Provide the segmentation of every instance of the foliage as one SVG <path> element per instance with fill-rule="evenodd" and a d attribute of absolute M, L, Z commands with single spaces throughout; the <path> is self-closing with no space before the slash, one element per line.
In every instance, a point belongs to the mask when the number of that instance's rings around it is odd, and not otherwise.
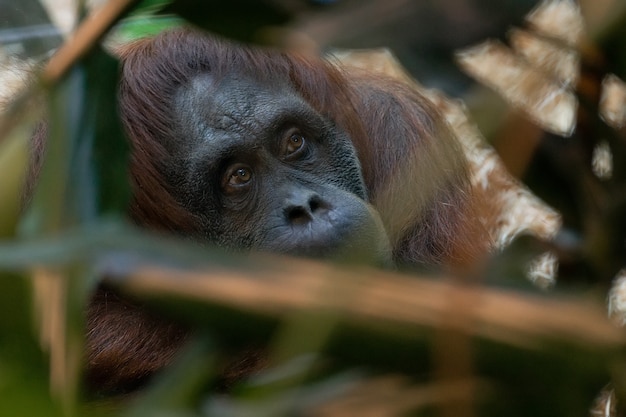
<path fill-rule="evenodd" d="M 25 105 L 18 118 L 0 125 L 0 160 L 4 171 L 0 181 L 0 231 L 5 238 L 0 246 L 0 415 L 70 416 L 74 415 L 179 416 L 376 415 L 431 415 L 584 416 L 603 386 L 613 379 L 620 399 L 626 398 L 623 376 L 625 336 L 604 321 L 600 299 L 567 286 L 563 294 L 538 295 L 513 276 L 518 291 L 464 286 L 385 272 L 306 263 L 271 257 L 234 257 L 215 249 L 150 235 L 128 224 L 124 215 L 130 192 L 126 178 L 127 144 L 116 114 L 117 63 L 98 46 L 88 48 L 61 78 L 47 79 L 45 70 L 33 96 L 45 87 L 50 141 L 41 179 L 28 211 L 19 215 L 20 185 L 26 173 L 28 138 L 36 120 Z M 85 399 L 80 384 L 83 313 L 93 287 L 106 274 L 110 284 L 158 311 L 195 327 L 197 335 L 173 366 L 134 399 Z M 187 0 L 145 1 L 101 26 L 106 30 L 125 15 L 116 35 L 126 40 L 189 20 L 196 25 L 245 41 L 267 40 L 258 36 L 261 29 L 291 22 L 318 8 L 301 1 L 192 2 Z M 608 250 L 592 251 L 568 264 L 583 281 L 604 284 L 621 265 L 623 253 L 623 166 L 619 165 L 614 178 L 602 195 L 601 210 L 574 212 L 572 224 L 593 224 L 582 232 L 607 233 Z M 270 343 L 270 368 L 226 397 L 210 390 L 224 354 L 251 343 Z M 557 206 L 565 211 L 577 201 L 590 202 L 578 193 L 554 193 L 562 178 L 584 180 L 565 172 L 539 192 L 550 200 L 568 199 Z M 545 176 L 549 169 L 577 169 L 582 162 L 572 157 L 565 166 L 533 164 L 528 177 Z M 591 124 L 591 133 L 610 138 L 618 161 L 624 157 L 623 138 Z M 519 257 L 527 248 L 519 244 L 493 262 L 494 269 Z M 307 298 L 297 283 L 312 282 L 326 290 Z M 605 34 L 604 43 L 626 50 L 617 35 Z M 623 55 L 612 62 L 612 72 L 626 74 Z M 231 292 L 220 292 L 234 276 L 240 285 Z M 292 295 L 284 300 L 272 297 L 282 290 Z M 242 301 L 242 294 L 255 294 L 257 298 Z M 366 299 L 378 308 L 361 308 Z M 212 290 L 202 290 L 195 276 Z M 558 143 L 566 153 L 575 148 Z"/>

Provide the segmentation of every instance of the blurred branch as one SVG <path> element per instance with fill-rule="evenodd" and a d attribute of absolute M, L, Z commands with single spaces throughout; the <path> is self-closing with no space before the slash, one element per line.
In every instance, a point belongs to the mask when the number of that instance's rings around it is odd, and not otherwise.
<path fill-rule="evenodd" d="M 365 323 L 391 323 L 406 327 L 408 336 L 419 327 L 437 327 L 450 310 L 465 306 L 464 321 L 469 326 L 461 330 L 476 336 L 523 348 L 538 348 L 544 344 L 557 341 L 588 349 L 611 349 L 626 346 L 626 335 L 608 322 L 603 309 L 583 300 L 557 300 L 480 287 L 459 285 L 459 281 L 444 281 L 423 279 L 377 270 L 361 270 L 337 268 L 326 264 L 300 260 L 285 260 L 276 268 L 267 267 L 269 263 L 264 259 L 261 269 L 254 271 L 232 268 L 220 268 L 216 270 L 192 270 L 161 268 L 137 264 L 121 269 L 115 266 L 115 271 L 108 275 L 107 282 L 130 294 L 144 298 L 167 296 L 210 304 L 221 304 L 253 314 L 259 314 L 281 319 L 299 310 L 337 311 L 354 320 Z"/>
<path fill-rule="evenodd" d="M 455 333 L 471 336 L 473 371 L 468 377 L 487 378 L 487 399 L 480 396 L 479 401 L 510 415 L 524 415 L 541 410 L 547 415 L 585 415 L 600 389 L 613 374 L 622 372 L 619 357 L 626 344 L 626 335 L 608 321 L 603 308 L 582 298 L 558 299 L 461 284 L 456 280 L 439 281 L 370 269 L 350 269 L 309 261 L 277 258 L 266 254 L 261 258 L 246 258 L 258 267 L 215 266 L 198 269 L 165 268 L 143 263 L 126 264 L 122 267 L 112 259 L 101 265 L 106 276 L 105 282 L 126 295 L 177 319 L 193 323 L 206 330 L 228 346 L 243 346 L 269 340 L 280 324 L 295 314 L 310 314 L 312 318 L 331 313 L 335 319 L 335 327 L 322 351 L 340 360 L 341 365 L 365 366 L 417 377 L 432 373 L 433 354 L 440 346 L 433 343 L 433 332 L 445 338 Z M 440 383 L 464 379 L 469 375 L 447 375 Z M 552 406 L 545 408 L 545 398 L 551 398 Z M 616 392 L 621 399 L 624 387 L 618 387 Z M 574 400 L 568 393 L 579 392 Z"/>

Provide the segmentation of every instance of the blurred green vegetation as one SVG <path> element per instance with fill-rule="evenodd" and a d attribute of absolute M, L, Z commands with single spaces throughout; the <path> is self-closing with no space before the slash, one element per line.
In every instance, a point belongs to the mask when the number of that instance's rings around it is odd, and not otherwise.
<path fill-rule="evenodd" d="M 515 290 L 433 287 L 451 296 L 450 307 L 436 311 L 444 316 L 437 320 L 402 319 L 403 315 L 369 315 L 358 309 L 359 296 L 367 297 L 362 277 L 399 280 L 398 297 L 387 301 L 403 306 L 402 285 L 411 286 L 411 278 L 374 271 L 354 271 L 328 266 L 327 274 L 348 274 L 351 291 L 343 308 L 331 303 L 274 304 L 272 309 L 260 303 L 241 305 L 235 297 L 211 298 L 209 293 L 192 296 L 178 289 L 193 284 L 176 275 L 199 269 L 218 284 L 221 270 L 243 275 L 242 289 L 262 283 L 269 288 L 278 284 L 266 276 L 298 275 L 299 264 L 284 260 L 230 257 L 216 249 L 199 248 L 188 242 L 158 238 L 127 224 L 125 210 L 129 195 L 126 167 L 128 147 L 116 114 L 117 61 L 96 45 L 81 55 L 68 72 L 45 87 L 50 137 L 45 164 L 33 200 L 26 212 L 20 213 L 21 185 L 27 173 L 29 137 L 36 121 L 31 109 L 24 107 L 0 140 L 0 237 L 0 416 L 229 416 L 346 415 L 585 416 L 602 388 L 612 380 L 619 400 L 626 399 L 624 335 L 603 320 L 604 293 L 624 259 L 626 173 L 622 163 L 626 145 L 624 131 L 611 131 L 597 123 L 593 105 L 577 135 L 571 139 L 547 137 L 525 175 L 528 182 L 545 199 L 565 213 L 567 230 L 575 237 L 575 248 L 559 241 L 551 243 L 563 256 L 562 282 L 552 294 L 539 294 L 527 285 L 515 268 L 501 267 L 524 256 L 531 245 L 517 244 L 494 260 L 492 268 L 512 273 L 501 281 L 513 281 Z M 122 399 L 86 398 L 80 380 L 85 306 L 100 277 L 106 274 L 112 285 L 157 311 L 194 327 L 196 336 L 171 368 L 135 397 Z M 188 20 L 213 32 L 252 42 L 263 29 L 298 21 L 312 11 L 324 13 L 323 2 L 332 14 L 335 2 L 268 1 L 194 2 L 189 0 L 144 1 L 102 26 L 109 29 L 118 22 L 114 36 L 125 40 L 154 33 Z M 265 371 L 227 396 L 210 391 L 224 355 L 252 343 L 269 345 L 273 362 Z M 519 300 L 522 306 L 517 320 L 533 322 L 535 332 L 510 324 L 488 330 L 498 316 L 486 316 L 484 332 L 469 331 L 456 300 L 480 303 L 483 289 L 489 298 Z M 601 66 L 590 68 L 597 74 L 612 72 L 626 79 L 625 15 L 598 39 L 597 51 L 606 52 Z M 586 181 L 590 151 L 600 138 L 608 140 L 615 154 L 615 175 L 610 181 L 579 188 Z M 158 276 L 142 286 L 138 277 L 145 267 L 172 269 L 172 288 L 159 291 Z M 599 240 L 603 246 L 601 252 L 591 247 Z M 559 316 L 571 313 L 575 323 Z M 406 297 L 421 296 L 407 289 Z"/>

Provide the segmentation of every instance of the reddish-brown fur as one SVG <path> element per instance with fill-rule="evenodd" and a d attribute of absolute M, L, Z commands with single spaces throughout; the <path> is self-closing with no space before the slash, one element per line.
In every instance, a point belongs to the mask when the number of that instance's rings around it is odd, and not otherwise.
<path fill-rule="evenodd" d="M 90 390 L 103 393 L 124 393 L 138 387 L 157 371 L 168 365 L 187 338 L 187 331 L 180 326 L 161 319 L 119 297 L 118 294 L 101 288 L 92 300 L 87 316 L 86 348 L 88 356 L 86 379 Z"/>
<path fill-rule="evenodd" d="M 188 236 L 199 227 L 199 220 L 176 201 L 165 177 L 168 167 L 164 164 L 166 151 L 158 140 L 173 128 L 171 97 L 178 87 L 200 72 L 209 71 L 215 74 L 243 71 L 260 76 L 278 76 L 290 81 L 299 93 L 320 113 L 330 118 L 350 135 L 357 150 L 371 202 L 379 210 L 393 246 L 393 256 L 400 265 L 465 265 L 484 253 L 488 241 L 477 217 L 477 199 L 469 184 L 467 164 L 450 131 L 432 105 L 412 89 L 391 79 L 355 71 L 347 73 L 333 64 L 319 58 L 251 48 L 219 41 L 189 30 L 178 30 L 128 45 L 119 52 L 123 66 L 120 90 L 121 113 L 132 147 L 131 176 L 134 197 L 130 211 L 134 221 L 146 227 Z M 166 365 L 185 340 L 185 332 L 127 303 L 111 293 L 101 290 L 91 304 L 88 320 L 87 345 L 87 376 L 95 390 L 117 391 L 132 387 Z M 246 374 L 237 368 L 235 375 Z"/>
<path fill-rule="evenodd" d="M 466 162 L 453 137 L 442 118 L 427 100 L 401 83 L 381 76 L 353 72 L 349 74 L 321 59 L 224 43 L 192 31 L 173 31 L 129 45 L 121 52 L 123 67 L 121 91 L 121 112 L 134 148 L 131 168 L 135 194 L 132 212 L 136 221 L 146 226 L 182 233 L 193 231 L 199 221 L 175 201 L 162 174 L 168 169 L 161 164 L 166 151 L 158 141 L 172 129 L 172 111 L 169 99 L 177 88 L 202 71 L 210 71 L 217 76 L 238 71 L 254 74 L 260 78 L 272 76 L 289 79 L 305 99 L 319 112 L 329 117 L 350 134 L 358 154 L 371 200 L 380 212 L 394 247 L 394 258 L 401 263 L 435 265 L 450 263 L 459 264 L 475 258 L 485 250 L 476 244 L 478 235 L 484 236 L 474 214 L 476 196 L 472 195 Z M 398 214 L 390 208 L 412 197 L 417 203 Z M 428 195 L 427 201 L 419 201 L 425 190 Z"/>

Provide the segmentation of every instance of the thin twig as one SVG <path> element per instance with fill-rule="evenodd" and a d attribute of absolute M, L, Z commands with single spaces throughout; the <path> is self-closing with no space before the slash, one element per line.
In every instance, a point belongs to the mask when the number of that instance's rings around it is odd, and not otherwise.
<path fill-rule="evenodd" d="M 54 55 L 50 60 L 44 69 L 41 76 L 42 82 L 46 85 L 52 84 L 58 81 L 68 70 L 68 69 L 98 42 L 117 21 L 123 12 L 129 8 L 136 0 L 109 0 L 103 7 L 88 16 L 63 46 Z"/>

